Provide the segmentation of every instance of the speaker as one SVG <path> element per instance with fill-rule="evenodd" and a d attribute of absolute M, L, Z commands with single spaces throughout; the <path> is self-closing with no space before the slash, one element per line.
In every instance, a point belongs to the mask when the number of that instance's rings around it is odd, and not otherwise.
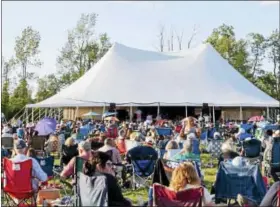
<path fill-rule="evenodd" d="M 204 114 L 209 115 L 209 108 L 208 103 L 203 103 L 202 110 L 202 115 L 206 115 Z"/>
<path fill-rule="evenodd" d="M 114 103 L 110 103 L 108 112 L 115 112 L 116 108 L 116 104 Z"/>

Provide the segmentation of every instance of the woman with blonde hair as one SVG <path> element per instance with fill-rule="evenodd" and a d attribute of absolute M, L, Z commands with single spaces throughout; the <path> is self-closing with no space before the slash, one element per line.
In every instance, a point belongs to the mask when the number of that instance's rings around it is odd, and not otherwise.
<path fill-rule="evenodd" d="M 61 151 L 61 146 L 58 136 L 54 135 L 51 135 L 49 139 L 45 144 L 46 148 L 46 151 L 48 154 L 52 152 L 56 152 L 60 153 Z"/>
<path fill-rule="evenodd" d="M 67 165 L 73 157 L 77 156 L 78 154 L 78 146 L 75 142 L 74 138 L 72 137 L 68 137 L 70 138 L 67 138 L 64 144 L 63 146 L 62 144 L 62 150 L 61 155 L 62 153 L 61 160 L 61 165 Z"/>
<path fill-rule="evenodd" d="M 172 190 L 176 192 L 187 189 L 197 188 L 202 187 L 201 185 L 201 181 L 197 173 L 195 168 L 191 162 L 185 162 L 180 164 L 177 168 L 175 168 L 172 174 L 171 181 L 169 186 Z M 206 206 L 212 205 L 212 198 L 209 192 L 206 188 L 203 187 L 204 196 L 203 197 L 203 205 Z"/>

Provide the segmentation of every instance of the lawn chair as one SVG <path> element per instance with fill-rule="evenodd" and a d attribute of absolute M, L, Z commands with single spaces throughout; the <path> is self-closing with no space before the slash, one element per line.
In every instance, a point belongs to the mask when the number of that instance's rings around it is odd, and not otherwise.
<path fill-rule="evenodd" d="M 131 161 L 132 171 L 132 188 L 135 189 L 136 189 L 137 185 L 146 187 L 150 187 L 149 186 L 147 183 L 148 181 L 151 177 L 153 175 L 155 163 L 157 159 L 158 158 L 152 155 L 134 155 L 128 154 L 129 157 Z"/>
<path fill-rule="evenodd" d="M 271 155 L 271 159 L 267 160 L 264 160 L 264 171 L 266 176 L 270 176 L 271 169 L 274 169 L 280 173 L 280 137 L 275 137 L 274 139 L 273 137 L 272 146 Z"/>
<path fill-rule="evenodd" d="M 209 166 L 211 168 L 213 168 L 214 167 L 213 163 L 213 159 L 217 159 L 221 156 L 220 155 L 222 152 L 221 148 L 223 141 L 222 139 L 211 139 L 209 142 L 209 150 L 211 158 L 210 161 L 211 162 Z"/>
<path fill-rule="evenodd" d="M 262 146 L 261 141 L 257 139 L 252 138 L 248 140 L 244 140 L 242 143 L 242 148 L 244 152 L 244 156 L 251 164 L 258 163 L 259 163 L 261 159 L 260 155 L 261 157 Z"/>
<path fill-rule="evenodd" d="M 192 207 L 197 206 L 201 207 L 202 205 L 202 201 L 204 193 L 203 190 L 204 190 L 202 187 L 198 188 L 188 189 L 177 192 L 174 191 L 165 186 L 158 184 L 154 184 L 153 187 L 153 206 L 162 207 L 174 206 L 175 207 L 184 206 L 188 206 Z"/>
<path fill-rule="evenodd" d="M 237 195 L 239 194 L 257 202 L 259 204 L 262 200 L 266 193 L 266 188 L 258 165 L 249 165 L 241 167 L 234 166 L 230 163 L 225 162 L 221 162 L 216 178 L 215 187 L 215 198 L 216 204 L 220 203 L 222 199 L 223 200 L 227 200 L 228 207 L 231 203 L 233 201 L 237 202 Z"/>
<path fill-rule="evenodd" d="M 13 149 L 14 145 L 13 147 L 14 139 L 11 137 L 1 137 L 1 144 L 5 149 L 9 150 Z"/>
<path fill-rule="evenodd" d="M 172 128 L 155 128 L 156 132 L 158 136 L 162 135 L 167 136 L 171 136 L 172 134 Z"/>
<path fill-rule="evenodd" d="M 50 156 L 46 157 L 37 157 L 35 158 L 38 162 L 42 169 L 47 175 L 48 177 L 48 179 L 52 179 L 54 175 L 53 169 L 54 167 L 54 158 L 53 156 Z"/>
<path fill-rule="evenodd" d="M 3 181 L 2 190 L 4 198 L 7 203 L 2 203 L 3 206 L 36 206 L 36 194 L 32 187 L 32 160 L 30 159 L 23 162 L 18 163 L 14 163 L 10 160 L 4 157 L 3 162 Z"/>
<path fill-rule="evenodd" d="M 34 149 L 36 153 L 40 153 L 44 154 L 45 152 L 44 147 L 46 138 L 45 140 L 45 137 L 41 136 L 34 136 L 36 137 L 31 137 L 30 139 L 31 143 L 30 144 L 31 148 L 33 148 Z"/>

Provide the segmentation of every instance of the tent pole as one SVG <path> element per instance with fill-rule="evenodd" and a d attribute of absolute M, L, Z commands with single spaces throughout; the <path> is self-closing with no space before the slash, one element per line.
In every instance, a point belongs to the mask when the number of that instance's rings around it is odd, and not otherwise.
<path fill-rule="evenodd" d="M 34 109 L 32 107 L 32 123 L 34 123 Z"/>
<path fill-rule="evenodd" d="M 215 108 L 213 104 L 213 123 L 215 127 Z"/>
<path fill-rule="evenodd" d="M 45 108 L 45 117 L 47 117 L 47 108 Z"/>
<path fill-rule="evenodd" d="M 58 108 L 58 117 L 59 121 L 58 119 L 59 122 L 61 119 L 61 108 Z"/>
<path fill-rule="evenodd" d="M 267 119 L 270 119 L 269 108 L 268 106 L 267 109 Z"/>
<path fill-rule="evenodd" d="M 132 122 L 133 116 L 133 109 L 131 104 L 130 109 L 130 122 Z"/>
<path fill-rule="evenodd" d="M 157 113 L 157 117 L 159 117 L 160 113 L 160 103 L 158 103 Z"/>
<path fill-rule="evenodd" d="M 41 108 L 39 108 L 39 115 L 38 120 L 42 119 L 41 118 Z"/>
<path fill-rule="evenodd" d="M 185 114 L 187 118 L 188 116 L 188 109 L 186 104 L 185 109 Z"/>
<path fill-rule="evenodd" d="M 240 121 L 243 121 L 243 117 L 242 106 L 240 106 Z"/>
<path fill-rule="evenodd" d="M 26 113 L 26 125 L 28 122 L 28 108 L 25 109 Z"/>

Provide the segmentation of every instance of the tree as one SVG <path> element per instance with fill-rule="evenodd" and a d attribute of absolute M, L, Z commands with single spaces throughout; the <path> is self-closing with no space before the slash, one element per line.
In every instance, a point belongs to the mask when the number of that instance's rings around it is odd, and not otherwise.
<path fill-rule="evenodd" d="M 277 97 L 277 91 L 275 90 L 276 80 L 276 79 L 273 73 L 271 72 L 265 72 L 264 74 L 258 77 L 255 83 L 256 86 L 260 88 L 260 89 L 268 94 L 272 97 L 278 98 Z"/>
<path fill-rule="evenodd" d="M 26 106 L 26 104 L 31 103 L 32 101 L 31 94 L 28 88 L 27 80 L 23 79 L 21 79 L 18 86 L 15 89 L 12 95 L 9 100 L 9 105 L 11 113 L 12 114 L 14 114 L 21 110 L 22 108 Z"/>
<path fill-rule="evenodd" d="M 3 84 L 2 90 L 1 103 L 1 109 L 2 113 L 4 113 L 6 117 L 9 115 L 9 95 L 10 97 L 9 92 L 9 82 L 7 81 L 6 80 Z"/>
<path fill-rule="evenodd" d="M 193 40 L 197 33 L 197 28 L 195 24 L 193 27 L 193 30 L 190 38 L 188 42 L 188 50 L 191 46 L 191 44 Z"/>
<path fill-rule="evenodd" d="M 60 56 L 57 58 L 57 62 L 59 69 L 60 81 L 62 86 L 69 85 L 80 77 L 94 65 L 108 50 L 112 46 L 106 32 L 96 37 L 95 30 L 97 15 L 94 13 L 91 14 L 82 14 L 80 19 L 78 21 L 76 27 L 68 32 L 68 39 L 64 47 L 62 48 Z"/>
<path fill-rule="evenodd" d="M 159 39 L 159 47 L 156 48 L 161 52 L 165 51 L 164 50 L 164 35 L 165 27 L 162 25 L 160 25 L 159 28 L 158 41 Z M 170 42 L 169 40 L 168 46 L 171 50 L 170 46 Z"/>
<path fill-rule="evenodd" d="M 268 38 L 267 41 L 267 51 L 268 55 L 267 55 L 270 62 L 272 63 L 273 67 L 273 75 L 276 81 L 275 83 L 275 87 L 274 88 L 276 92 L 276 96 L 275 96 L 279 101 L 280 99 L 280 35 L 279 30 L 275 29 L 272 33 Z"/>
<path fill-rule="evenodd" d="M 36 95 L 36 101 L 38 102 L 46 99 L 54 95 L 59 92 L 60 88 L 59 81 L 54 74 L 49 74 L 51 75 L 48 75 L 38 79 L 37 81 L 38 89 Z"/>
<path fill-rule="evenodd" d="M 223 24 L 223 25 L 213 30 L 212 34 L 210 35 L 206 41 L 207 42 L 211 44 L 220 54 L 223 58 L 224 58 L 235 68 L 242 74 L 246 77 L 250 79 L 250 70 L 248 62 L 248 57 L 249 55 L 247 51 L 247 45 L 246 41 L 242 39 L 238 40 L 237 41 L 235 37 L 234 28 L 230 26 Z"/>
<path fill-rule="evenodd" d="M 251 33 L 247 36 L 249 37 L 249 41 L 248 39 L 251 54 L 252 58 L 251 62 L 252 68 L 252 72 L 251 74 L 253 78 L 259 73 L 263 71 L 261 71 L 262 62 L 265 56 L 266 42 L 265 38 L 263 35 L 256 33 Z"/>
<path fill-rule="evenodd" d="M 41 66 L 42 62 L 37 58 L 37 56 L 40 52 L 39 50 L 39 46 L 41 38 L 39 32 L 35 30 L 31 27 L 29 26 L 23 30 L 21 36 L 16 37 L 16 41 L 14 51 L 15 49 L 15 63 L 21 67 L 21 73 L 20 77 L 23 79 L 31 78 L 35 75 L 32 73 L 28 73 L 27 69 L 29 65 L 30 66 L 34 66 L 38 67 Z"/>

